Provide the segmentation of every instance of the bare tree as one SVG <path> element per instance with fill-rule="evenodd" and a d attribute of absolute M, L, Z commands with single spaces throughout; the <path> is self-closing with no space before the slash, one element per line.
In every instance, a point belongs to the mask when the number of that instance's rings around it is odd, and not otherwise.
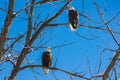
<path fill-rule="evenodd" d="M 68 6 L 74 1 L 70 0 L 29 0 L 22 2 L 26 5 L 17 11 L 15 11 L 15 0 L 9 0 L 8 4 L 4 4 L 7 5 L 7 10 L 3 7 L 0 8 L 1 13 L 2 13 L 6 14 L 5 18 L 4 23 L 2 26 L 0 34 L 0 63 L 1 67 L 5 67 L 1 64 L 7 64 L 11 63 L 12 69 L 11 69 L 9 74 L 5 75 L 4 74 L 4 79 L 10 80 L 14 80 L 17 77 L 18 73 L 29 68 L 33 73 L 35 79 L 37 80 L 35 74 L 41 74 L 41 72 L 38 72 L 33 69 L 37 69 L 42 68 L 42 65 L 34 62 L 32 63 L 28 57 L 26 56 L 30 54 L 34 55 L 33 53 L 36 51 L 41 51 L 41 55 L 42 54 L 42 50 L 47 47 L 47 45 L 50 41 L 49 37 L 47 38 L 45 37 L 50 36 L 51 31 L 55 28 L 60 26 L 69 27 L 68 22 L 62 23 L 64 22 L 58 23 L 60 22 L 54 22 L 55 19 L 62 15 L 62 13 L 66 11 Z M 119 39 L 120 38 L 115 35 L 120 35 L 120 32 L 113 29 L 113 31 L 109 24 L 111 23 L 119 17 L 120 12 L 116 13 L 111 19 L 107 20 L 106 20 L 104 16 L 104 12 L 102 8 L 100 8 L 99 3 L 95 2 L 92 3 L 96 9 L 101 21 L 103 22 L 101 22 L 93 20 L 90 15 L 86 15 L 85 8 L 85 0 L 81 0 L 81 2 L 82 12 L 79 11 L 79 18 L 80 18 L 78 27 L 88 29 L 88 30 L 90 37 L 83 36 L 79 31 L 75 32 L 72 33 L 78 37 L 80 37 L 80 39 L 84 39 L 88 41 L 94 41 L 95 39 L 99 39 L 94 33 L 94 31 L 101 31 L 104 33 L 106 33 L 111 36 L 111 38 L 114 42 L 115 43 L 111 43 L 116 45 L 117 49 L 112 49 L 103 47 L 102 51 L 100 50 L 99 49 L 97 53 L 100 55 L 99 60 L 100 61 L 97 61 L 95 68 L 95 72 L 93 68 L 92 67 L 91 63 L 90 65 L 91 60 L 87 59 L 87 65 L 86 65 L 88 68 L 87 72 L 83 71 L 83 73 L 79 73 L 81 72 L 79 71 L 74 72 L 63 69 L 56 66 L 59 58 L 59 52 L 57 55 L 54 66 L 50 67 L 50 70 L 52 70 L 52 73 L 55 79 L 58 80 L 57 75 L 56 77 L 55 71 L 62 72 L 62 74 L 66 74 L 69 75 L 69 80 L 74 80 L 74 76 L 80 79 L 89 80 L 95 79 L 96 80 L 102 79 L 103 80 L 117 80 L 119 77 L 120 73 L 119 68 L 120 70 L 120 57 L 119 59 L 120 51 L 120 46 Z M 102 58 L 101 58 L 103 53 L 107 51 L 110 51 L 110 53 L 114 53 L 110 59 L 109 63 L 102 73 L 101 72 Z M 23 25 L 21 23 L 24 21 L 25 25 L 25 30 L 21 31 L 18 30 L 17 34 L 11 37 L 11 35 L 15 33 L 11 31 L 11 29 L 14 25 L 17 27 L 17 24 L 15 25 L 15 20 L 19 20 L 19 24 Z M 36 13 L 37 9 L 39 12 L 39 9 L 43 10 L 46 8 L 43 8 L 49 5 L 52 9 L 55 5 L 55 8 L 57 8 L 57 11 L 50 12 L 42 17 L 41 16 L 41 12 Z M 61 43 L 61 45 L 52 46 L 52 49 L 64 47 L 62 46 L 70 46 L 68 45 L 79 44 L 71 41 L 66 43 Z M 3 70 L 6 70 L 3 68 L 1 68 L 1 74 Z M 87 45 L 82 45 L 85 46 L 89 46 Z M 83 23 L 82 20 L 80 20 L 83 19 Z M 18 48 L 20 49 L 15 49 Z M 35 61 L 38 62 L 40 61 Z M 89 74 L 90 76 L 87 75 Z"/>

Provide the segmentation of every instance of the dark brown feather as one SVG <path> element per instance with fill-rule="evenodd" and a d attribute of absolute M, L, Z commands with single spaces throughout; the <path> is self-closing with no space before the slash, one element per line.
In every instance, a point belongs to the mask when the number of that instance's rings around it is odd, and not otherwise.
<path fill-rule="evenodd" d="M 52 56 L 50 52 L 43 52 L 42 57 L 42 65 L 45 67 L 49 68 L 51 66 L 52 60 Z"/>
<path fill-rule="evenodd" d="M 78 12 L 74 10 L 70 10 L 69 9 L 68 14 L 69 21 L 74 29 L 76 29 L 78 25 Z"/>

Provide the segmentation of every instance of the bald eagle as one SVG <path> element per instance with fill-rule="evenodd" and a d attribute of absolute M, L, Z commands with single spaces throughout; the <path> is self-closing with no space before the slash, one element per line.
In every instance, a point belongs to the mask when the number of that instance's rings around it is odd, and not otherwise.
<path fill-rule="evenodd" d="M 44 70 L 44 74 L 48 74 L 50 66 L 51 66 L 52 60 L 51 48 L 49 46 L 44 53 L 43 51 L 42 58 L 42 65 Z"/>
<path fill-rule="evenodd" d="M 76 31 L 76 29 L 78 25 L 78 14 L 77 10 L 74 9 L 74 7 L 69 6 L 67 7 L 68 9 L 68 18 L 70 23 L 69 26 L 72 31 Z"/>

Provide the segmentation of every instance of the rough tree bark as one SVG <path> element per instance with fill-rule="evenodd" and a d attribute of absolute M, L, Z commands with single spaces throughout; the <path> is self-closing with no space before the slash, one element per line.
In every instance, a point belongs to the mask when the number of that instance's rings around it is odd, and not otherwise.
<path fill-rule="evenodd" d="M 8 36 L 9 29 L 11 25 L 13 18 L 14 4 L 14 0 L 9 0 L 8 10 L 6 18 L 4 22 L 4 24 L 1 35 L 0 42 L 0 61 L 1 61 L 4 54 L 3 55 L 4 51 L 4 48 L 6 40 Z"/>

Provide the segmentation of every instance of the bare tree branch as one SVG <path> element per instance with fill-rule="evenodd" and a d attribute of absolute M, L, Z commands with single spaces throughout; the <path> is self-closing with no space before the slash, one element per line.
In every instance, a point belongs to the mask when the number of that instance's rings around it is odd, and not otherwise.
<path fill-rule="evenodd" d="M 84 26 L 82 27 L 86 27 L 92 29 L 96 29 L 104 31 L 108 31 L 109 30 L 102 27 L 104 25 L 100 26 L 101 27 L 91 25 L 79 24 L 79 27 Z M 69 23 L 55 23 L 53 24 L 52 24 L 47 25 L 51 27 L 64 26 L 68 26 Z M 120 34 L 119 32 L 113 31 L 113 33 Z M 108 23 L 109 23 L 109 22 L 108 21 Z"/>
<path fill-rule="evenodd" d="M 91 67 L 90 69 L 90 64 L 88 58 L 87 59 L 87 64 L 88 70 L 91 76 L 93 75 L 92 72 Z"/>
<path fill-rule="evenodd" d="M 100 57 L 100 60 L 98 68 L 97 74 L 99 74 L 101 66 L 102 61 Z"/>
<path fill-rule="evenodd" d="M 21 35 L 9 46 L 6 50 L 5 48 L 4 55 L 9 49 L 13 48 L 14 44 L 18 42 L 21 38 L 23 38 L 25 34 Z"/>
<path fill-rule="evenodd" d="M 60 48 L 59 51 L 55 61 L 54 67 L 56 67 L 58 60 L 60 53 Z"/>
<path fill-rule="evenodd" d="M 116 52 L 111 62 L 105 71 L 103 75 L 103 76 L 102 80 L 106 80 L 108 76 L 109 73 L 114 66 L 117 59 L 120 54 L 120 47 Z M 107 27 L 108 30 L 114 40 L 119 47 L 119 44 L 112 31 L 109 26 L 106 22 L 102 14 L 102 12 L 100 8 L 96 2 L 94 2 L 95 5 L 99 13 L 102 20 Z"/>
<path fill-rule="evenodd" d="M 97 78 L 101 78 L 102 76 L 103 75 L 99 74 L 95 76 L 93 76 L 90 78 L 88 79 L 91 80 L 95 78 L 96 79 Z"/>
<path fill-rule="evenodd" d="M 55 71 L 52 71 L 53 77 L 54 75 L 55 80 L 58 80 L 54 72 Z"/>
<path fill-rule="evenodd" d="M 53 49 L 61 47 L 70 45 L 76 43 L 74 42 L 70 42 L 68 43 L 64 43 L 64 44 L 52 47 L 51 48 Z"/>
<path fill-rule="evenodd" d="M 120 54 L 120 49 L 118 49 L 115 54 L 113 58 L 112 59 L 112 60 L 109 65 L 105 71 L 103 75 L 103 80 L 107 80 L 105 79 L 107 78 L 109 73 L 114 66 L 117 59 Z"/>
<path fill-rule="evenodd" d="M 102 11 L 99 6 L 95 1 L 94 4 L 96 7 L 99 13 L 100 17 L 106 26 L 114 41 L 115 41 L 118 46 L 120 46 L 117 40 L 114 35 L 114 34 L 110 28 L 110 27 L 106 21 L 105 20 L 103 16 Z"/>
<path fill-rule="evenodd" d="M 43 4 L 49 2 L 53 2 L 58 1 L 60 0 L 44 0 L 36 2 L 36 4 Z"/>
<path fill-rule="evenodd" d="M 103 52 L 108 51 L 115 52 L 117 51 L 112 49 L 106 48 L 104 48 L 99 54 L 101 55 Z"/>
<path fill-rule="evenodd" d="M 106 24 L 103 24 L 101 27 L 109 23 L 116 19 L 120 14 L 120 11 L 116 13 L 114 17 L 107 21 Z"/>
<path fill-rule="evenodd" d="M 14 0 L 9 0 L 8 12 L 6 18 L 4 22 L 4 26 L 2 30 L 0 41 L 0 62 L 3 55 L 4 48 L 6 40 L 8 36 L 8 32 L 11 24 L 12 22 L 13 17 L 11 16 L 13 16 L 14 4 Z"/>
<path fill-rule="evenodd" d="M 31 1 L 32 7 L 31 5 L 30 12 L 28 22 L 28 29 L 26 39 L 26 43 L 28 44 L 30 40 L 32 29 L 32 21 L 34 9 L 34 6 L 35 0 L 33 0 Z"/>
<path fill-rule="evenodd" d="M 76 32 L 75 33 L 77 36 L 87 40 L 94 40 L 94 38 L 89 38 L 82 35 Z"/>
<path fill-rule="evenodd" d="M 82 0 L 82 12 L 84 15 L 84 0 Z"/>
<path fill-rule="evenodd" d="M 4 12 L 4 15 L 0 17 L 5 18 L 5 20 L 0 22 L 2 23 L 5 22 L 0 30 L 0 63 L 3 68 L 3 62 L 8 62 L 6 63 L 7 65 L 9 61 L 13 67 L 9 67 L 12 69 L 7 79 L 6 75 L 5 73 L 4 78 L 6 80 L 14 80 L 18 73 L 29 68 L 31 69 L 29 69 L 33 74 L 34 78 L 37 80 L 36 74 L 42 75 L 41 74 L 41 72 L 37 72 L 36 68 L 40 68 L 44 67 L 40 64 L 39 65 L 39 59 L 36 63 L 37 58 L 34 62 L 29 61 L 32 59 L 28 59 L 25 57 L 28 57 L 27 54 L 37 56 L 29 53 L 33 53 L 36 51 L 42 51 L 42 49 L 47 48 L 49 43 L 51 39 L 46 40 L 47 37 L 48 39 L 48 35 L 45 34 L 49 32 L 51 35 L 51 31 L 50 33 L 49 30 L 53 31 L 51 27 L 60 27 L 60 26 L 69 28 L 68 22 L 62 23 L 64 22 L 59 23 L 59 21 L 55 21 L 55 19 L 60 17 L 61 19 L 62 14 L 66 9 L 69 4 L 73 1 L 71 0 L 31 0 L 25 1 L 26 5 L 20 9 L 18 7 L 15 7 L 15 10 L 19 9 L 17 12 L 14 12 L 14 1 L 16 0 L 8 0 L 6 5 L 5 3 L 6 8 L 0 8 L 0 11 L 4 11 L 2 13 Z M 52 74 L 56 80 L 60 79 L 59 78 L 55 72 L 61 72 L 62 74 L 66 74 L 69 76 L 68 79 L 73 80 L 77 78 L 85 80 L 95 80 L 100 79 L 105 80 L 110 79 L 108 80 L 117 79 L 118 77 L 118 71 L 117 71 L 120 67 L 119 63 L 120 61 L 120 57 L 119 59 L 120 53 L 120 44 L 118 40 L 117 35 L 120 35 L 120 32 L 116 30 L 112 30 L 110 25 L 108 24 L 110 23 L 117 19 L 120 14 L 120 11 L 115 14 L 112 18 L 109 18 L 109 20 L 105 20 L 102 10 L 96 2 L 94 2 L 94 6 L 95 5 L 97 9 L 102 22 L 100 22 L 92 20 L 92 17 L 94 20 L 94 16 L 85 15 L 88 14 L 84 12 L 86 5 L 85 0 L 81 0 L 81 4 L 80 7 L 82 8 L 82 12 L 79 12 L 79 17 L 83 19 L 82 22 L 78 22 L 80 23 L 78 27 L 81 31 L 83 29 L 81 28 L 87 29 L 89 32 L 89 36 L 85 36 L 81 34 L 83 33 L 79 31 L 73 33 L 77 36 L 81 38 L 87 39 L 87 41 L 94 40 L 99 38 L 94 34 L 94 32 L 99 31 L 106 32 L 112 36 L 112 38 L 117 45 L 118 49 L 110 48 L 112 49 L 106 48 L 102 49 L 102 51 L 97 53 L 103 54 L 106 50 L 110 51 L 115 52 L 114 56 L 110 59 L 111 61 L 107 68 L 105 68 L 104 73 L 101 73 L 102 67 L 105 67 L 102 63 L 102 59 L 100 58 L 94 68 L 93 69 L 91 65 L 89 60 L 88 62 L 87 60 L 88 68 L 87 72 L 80 72 L 78 71 L 80 63 L 76 65 L 79 66 L 74 69 L 75 70 L 69 71 L 63 69 L 57 68 L 56 69 L 56 65 L 58 61 L 60 52 L 58 51 L 57 57 L 56 58 L 55 63 L 51 68 L 50 66 L 50 70 L 52 70 Z M 27 21 L 27 30 L 24 34 L 16 36 L 17 37 L 11 37 L 13 32 L 11 32 L 11 30 L 9 35 L 9 30 L 10 26 L 12 23 L 14 18 L 19 19 L 19 16 L 23 20 Z M 48 8 L 48 10 L 51 6 L 55 8 L 58 11 L 53 12 L 51 12 L 55 14 L 48 13 L 48 16 L 46 17 L 40 12 L 43 11 L 44 13 L 44 9 Z M 54 46 L 49 46 L 53 49 L 59 48 L 70 45 L 76 42 L 69 42 L 65 43 L 65 42 L 60 45 Z M 38 10 L 39 10 L 41 11 L 36 13 L 38 14 L 32 14 Z M 27 61 L 27 65 L 21 65 L 26 61 Z M 63 4 L 59 5 L 58 2 L 63 2 Z M 97 44 L 93 44 L 96 45 L 101 45 L 101 43 Z M 23 25 L 26 25 L 26 22 L 24 22 Z M 61 8 L 57 7 L 59 6 L 63 6 Z M 102 7 L 104 4 L 103 2 Z M 97 40 L 94 42 L 99 41 Z M 50 5 L 49 7 L 47 6 Z M 27 16 L 29 17 L 24 17 Z M 16 23 L 15 26 L 17 25 Z M 1 68 L 0 71 L 1 73 Z"/>
<path fill-rule="evenodd" d="M 115 68 L 113 68 L 114 76 L 115 76 L 115 80 L 117 80 L 117 73 Z"/>
<path fill-rule="evenodd" d="M 35 72 L 33 68 L 30 68 L 30 69 L 32 72 L 35 79 L 37 80 L 37 78 L 35 74 Z M 31 65 L 31 64 L 27 58 L 28 57 L 25 58 L 27 63 L 29 64 L 27 65 Z"/>
<path fill-rule="evenodd" d="M 0 10 L 6 13 L 8 12 L 4 9 L 2 8 L 1 8 L 0 9 Z"/>
<path fill-rule="evenodd" d="M 48 69 L 55 70 L 66 73 L 67 74 L 81 78 L 86 80 L 90 80 L 89 79 L 81 75 L 74 73 L 69 72 L 65 70 L 53 67 L 51 67 Z M 28 66 L 21 67 L 20 70 L 23 70 L 29 68 L 34 68 L 38 67 L 39 68 L 44 67 L 41 65 L 26 65 Z"/>
<path fill-rule="evenodd" d="M 31 46 L 36 39 L 43 29 L 47 27 L 49 23 L 62 13 L 66 8 L 67 6 L 71 1 L 70 1 L 66 3 L 55 15 L 43 23 L 41 26 L 37 31 L 32 37 L 29 43 L 30 44 L 26 44 L 25 47 L 27 47 Z M 13 80 L 19 71 L 19 68 L 22 62 L 27 54 L 29 50 L 29 48 L 23 48 L 23 50 L 21 52 L 19 58 L 18 56 L 18 60 L 11 73 L 8 79 L 9 80 Z"/>

